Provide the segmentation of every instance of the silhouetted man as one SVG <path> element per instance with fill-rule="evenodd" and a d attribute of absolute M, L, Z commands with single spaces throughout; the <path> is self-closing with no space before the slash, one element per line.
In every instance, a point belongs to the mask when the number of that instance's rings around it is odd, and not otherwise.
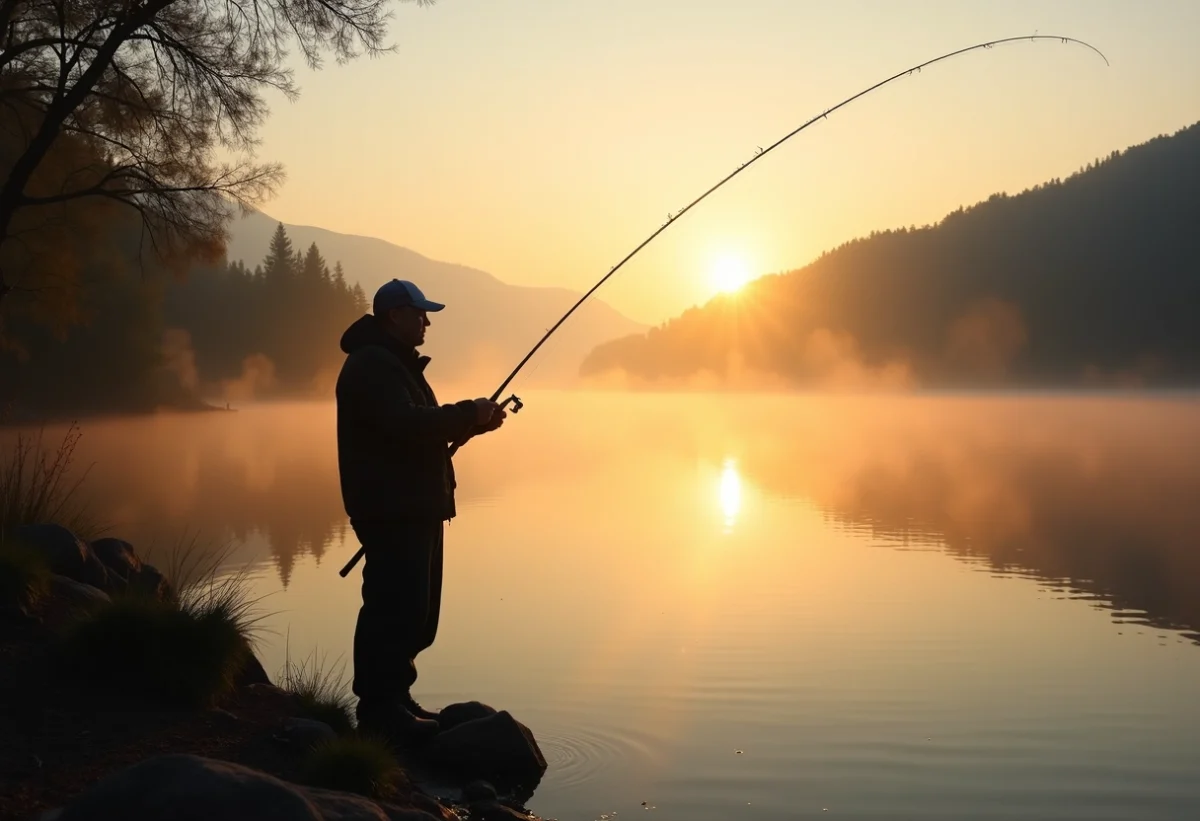
<path fill-rule="evenodd" d="M 443 524 L 455 515 L 454 492 L 456 484 L 449 449 L 450 443 L 500 427 L 507 413 L 485 398 L 439 406 L 423 372 L 430 358 L 416 353 L 430 324 L 427 314 L 446 307 L 427 299 L 414 283 L 393 279 L 374 294 L 373 315 L 363 315 L 344 332 L 340 346 L 347 355 L 336 385 L 338 458 L 343 501 L 352 526 L 365 551 L 361 608 L 357 620 L 353 652 L 355 695 L 360 726 L 403 742 L 437 733 L 436 714 L 425 710 L 412 698 L 411 688 L 417 677 L 415 657 L 434 642 L 440 611 L 443 559 Z"/>

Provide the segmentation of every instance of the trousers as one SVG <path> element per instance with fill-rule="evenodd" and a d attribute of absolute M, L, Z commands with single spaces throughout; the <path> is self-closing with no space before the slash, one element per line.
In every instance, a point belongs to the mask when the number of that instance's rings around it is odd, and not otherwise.
<path fill-rule="evenodd" d="M 355 629 L 353 649 L 354 676 L 352 689 L 361 702 L 380 703 L 406 696 L 417 677 L 416 656 L 432 645 L 436 637 L 440 613 L 443 575 L 443 521 L 352 522 L 352 527 L 365 551 L 362 587 L 362 602 Z"/>

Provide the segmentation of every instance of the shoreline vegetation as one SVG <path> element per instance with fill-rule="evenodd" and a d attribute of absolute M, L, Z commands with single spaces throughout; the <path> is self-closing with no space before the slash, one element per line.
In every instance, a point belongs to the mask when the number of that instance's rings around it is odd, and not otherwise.
<path fill-rule="evenodd" d="M 343 669 L 316 652 L 295 661 L 288 648 L 283 669 L 269 676 L 254 651 L 261 638 L 262 602 L 251 595 L 246 573 L 224 567 L 225 554 L 205 552 L 194 541 L 140 556 L 131 544 L 110 536 L 79 493 L 85 478 L 72 476 L 72 458 L 79 431 L 73 426 L 56 447 L 24 434 L 0 455 L 0 778 L 0 819 L 61 819 L 67 821 L 120 817 L 330 818 L 345 819 L 537 820 L 524 808 L 547 766 L 530 731 L 508 714 L 474 702 L 445 708 L 440 735 L 421 748 L 399 748 L 357 731 Z"/>
<path fill-rule="evenodd" d="M 0 429 L 27 428 L 68 424 L 82 420 L 97 420 L 109 418 L 127 418 L 152 416 L 162 413 L 186 414 L 217 413 L 233 413 L 240 410 L 231 403 L 218 404 L 209 400 L 198 399 L 194 402 L 158 404 L 151 407 L 135 407 L 127 409 L 100 409 L 71 412 L 59 411 L 40 413 L 28 409 L 16 408 L 7 409 L 0 414 Z"/>

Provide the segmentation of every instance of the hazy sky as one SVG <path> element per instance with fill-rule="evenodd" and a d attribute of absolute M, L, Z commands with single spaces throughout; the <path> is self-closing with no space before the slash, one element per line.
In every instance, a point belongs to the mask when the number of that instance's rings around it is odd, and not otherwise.
<path fill-rule="evenodd" d="M 1108 55 L 1111 67 L 1086 49 L 1050 42 L 1022 43 L 967 55 L 890 86 L 824 120 L 754 166 L 664 233 L 597 294 L 634 319 L 657 323 L 713 295 L 713 267 L 724 254 L 743 260 L 754 274 L 799 268 L 830 247 L 875 229 L 932 222 L 958 206 L 1068 175 L 1090 160 L 1200 120 L 1200 3 L 1195 0 L 1065 0 L 1061 2 L 808 2 L 804 0 L 539 0 L 441 0 L 431 8 L 399 4 L 391 27 L 396 53 L 296 74 L 303 91 L 298 102 L 277 101 L 259 155 L 286 164 L 289 182 L 263 210 L 283 221 L 384 238 L 434 258 L 479 267 L 508 282 L 587 288 L 665 219 L 749 157 L 813 115 L 892 73 L 965 44 L 1037 31 L 1087 39 Z"/>

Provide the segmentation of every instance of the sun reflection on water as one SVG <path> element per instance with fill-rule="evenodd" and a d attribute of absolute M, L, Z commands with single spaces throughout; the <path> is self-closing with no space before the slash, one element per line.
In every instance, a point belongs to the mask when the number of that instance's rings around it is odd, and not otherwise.
<path fill-rule="evenodd" d="M 723 465 L 719 483 L 718 497 L 721 510 L 724 517 L 724 533 L 731 532 L 736 523 L 742 504 L 742 481 L 734 459 L 726 458 Z"/>

